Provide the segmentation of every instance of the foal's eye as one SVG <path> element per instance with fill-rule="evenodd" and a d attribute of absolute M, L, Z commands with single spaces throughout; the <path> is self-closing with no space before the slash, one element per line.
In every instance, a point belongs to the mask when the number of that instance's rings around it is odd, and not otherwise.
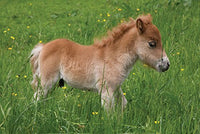
<path fill-rule="evenodd" d="M 148 42 L 148 43 L 151 48 L 155 48 L 156 46 L 156 41 L 152 41 Z"/>

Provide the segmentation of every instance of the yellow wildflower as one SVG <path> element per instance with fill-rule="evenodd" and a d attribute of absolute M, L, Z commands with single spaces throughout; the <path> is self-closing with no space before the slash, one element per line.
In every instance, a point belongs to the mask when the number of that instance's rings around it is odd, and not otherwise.
<path fill-rule="evenodd" d="M 102 16 L 102 14 L 99 15 Z"/>
<path fill-rule="evenodd" d="M 31 36 L 33 35 L 29 35 L 29 38 L 33 37 Z"/>
<path fill-rule="evenodd" d="M 106 22 L 106 19 L 103 19 L 104 22 Z"/>
<path fill-rule="evenodd" d="M 157 10 L 153 11 L 156 13 L 157 13 Z"/>
<path fill-rule="evenodd" d="M 136 75 L 134 72 L 133 75 Z"/>
<path fill-rule="evenodd" d="M 31 28 L 29 27 L 31 26 L 27 26 L 27 29 Z"/>
<path fill-rule="evenodd" d="M 107 13 L 107 17 L 110 17 L 110 15 L 111 14 Z"/>
<path fill-rule="evenodd" d="M 4 33 L 8 32 L 6 31 L 6 30 L 2 32 Z"/>
<path fill-rule="evenodd" d="M 118 8 L 118 11 L 122 11 L 122 9 L 120 8 Z"/>
<path fill-rule="evenodd" d="M 92 112 L 93 115 L 97 115 L 99 113 L 97 112 Z"/>
<path fill-rule="evenodd" d="M 179 52 L 175 53 L 178 55 L 181 53 Z"/>
<path fill-rule="evenodd" d="M 123 93 L 124 97 L 126 94 L 127 93 Z"/>
<path fill-rule="evenodd" d="M 10 31 L 9 27 L 7 30 Z"/>
<path fill-rule="evenodd" d="M 24 78 L 27 78 L 26 74 L 25 76 L 24 74 Z"/>
<path fill-rule="evenodd" d="M 99 18 L 97 21 L 98 22 L 100 22 Z"/>
<path fill-rule="evenodd" d="M 78 107 L 81 107 L 81 104 L 78 104 Z"/>
<path fill-rule="evenodd" d="M 19 75 L 16 75 L 16 78 L 19 78 Z"/>
<path fill-rule="evenodd" d="M 8 50 L 12 50 L 12 47 L 9 47 Z"/>
<path fill-rule="evenodd" d="M 159 124 L 161 122 L 159 121 L 154 121 L 155 124 Z"/>
<path fill-rule="evenodd" d="M 12 96 L 17 96 L 17 93 L 12 93 Z"/>
<path fill-rule="evenodd" d="M 39 43 L 42 43 L 42 41 L 39 41 Z"/>
<path fill-rule="evenodd" d="M 68 24 L 69 28 L 71 25 L 72 24 Z"/>
<path fill-rule="evenodd" d="M 148 65 L 147 64 L 143 64 L 144 67 L 148 67 Z"/>
<path fill-rule="evenodd" d="M 64 90 L 68 87 L 65 86 L 61 88 L 63 89 Z"/>
<path fill-rule="evenodd" d="M 182 69 L 181 67 L 181 71 L 184 71 L 183 67 Z"/>
<path fill-rule="evenodd" d="M 140 11 L 140 9 L 138 8 L 135 10 Z"/>
<path fill-rule="evenodd" d="M 14 40 L 15 40 L 15 37 L 11 36 L 10 38 Z"/>

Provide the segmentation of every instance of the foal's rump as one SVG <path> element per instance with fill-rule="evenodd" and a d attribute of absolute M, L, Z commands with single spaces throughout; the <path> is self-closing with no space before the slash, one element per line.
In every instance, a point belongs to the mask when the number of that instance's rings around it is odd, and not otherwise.
<path fill-rule="evenodd" d="M 47 78 L 47 77 L 51 77 L 52 74 L 57 72 L 58 71 L 59 59 L 60 55 L 59 52 L 62 44 L 58 43 L 55 43 L 58 41 L 59 43 L 59 40 L 50 42 L 46 44 L 37 44 L 31 52 L 31 56 L 30 61 L 32 69 L 33 75 L 33 79 L 32 83 L 33 87 L 37 87 L 38 83 L 38 79 L 42 78 L 41 79 L 41 83 L 44 83 Z"/>

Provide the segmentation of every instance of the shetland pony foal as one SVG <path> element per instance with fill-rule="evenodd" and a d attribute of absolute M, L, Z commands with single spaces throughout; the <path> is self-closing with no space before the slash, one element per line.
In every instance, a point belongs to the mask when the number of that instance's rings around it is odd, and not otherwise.
<path fill-rule="evenodd" d="M 33 75 L 33 79 L 32 83 L 35 88 L 39 87 L 38 84 L 38 78 L 40 79 L 42 88 L 37 89 L 34 96 L 38 101 L 41 96 L 47 97 L 48 93 L 59 79 L 63 79 L 67 84 L 75 88 L 93 90 L 98 92 L 101 96 L 101 101 L 103 106 L 108 109 L 113 107 L 116 100 L 121 99 L 122 101 L 122 106 L 125 107 L 127 101 L 120 87 L 123 82 L 128 75 L 132 67 L 137 60 L 138 59 L 160 72 L 168 70 L 170 64 L 166 54 L 162 47 L 161 36 L 156 26 L 152 24 L 152 20 L 151 15 L 139 16 L 136 20 L 131 19 L 130 21 L 122 24 L 114 28 L 112 31 L 108 32 L 108 36 L 103 38 L 101 41 L 97 41 L 92 45 L 88 46 L 84 46 L 65 39 L 58 39 L 45 44 L 37 44 L 31 53 L 31 57 L 30 61 L 32 66 Z M 116 90 L 118 94 L 113 94 Z"/>

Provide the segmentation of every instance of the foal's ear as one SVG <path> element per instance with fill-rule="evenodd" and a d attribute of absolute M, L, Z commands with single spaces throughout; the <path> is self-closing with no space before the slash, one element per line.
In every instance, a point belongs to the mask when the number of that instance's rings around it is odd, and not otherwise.
<path fill-rule="evenodd" d="M 144 31 L 145 30 L 143 21 L 139 18 L 136 20 L 136 26 L 140 34 L 142 34 Z"/>

